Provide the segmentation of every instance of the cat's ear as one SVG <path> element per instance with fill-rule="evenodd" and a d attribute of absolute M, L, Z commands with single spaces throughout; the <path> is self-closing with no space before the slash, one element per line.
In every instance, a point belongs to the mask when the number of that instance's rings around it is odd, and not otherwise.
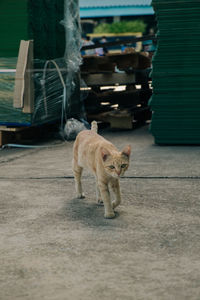
<path fill-rule="evenodd" d="M 101 149 L 101 153 L 103 161 L 106 161 L 107 157 L 111 154 L 110 153 L 107 149 L 103 148 Z"/>
<path fill-rule="evenodd" d="M 124 155 L 128 157 L 128 159 L 131 153 L 131 147 L 132 146 L 128 145 L 122 150 L 122 155 Z"/>

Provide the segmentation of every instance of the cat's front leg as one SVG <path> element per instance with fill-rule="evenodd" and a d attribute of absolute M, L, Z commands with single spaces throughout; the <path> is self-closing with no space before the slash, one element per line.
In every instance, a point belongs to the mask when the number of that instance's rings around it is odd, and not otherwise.
<path fill-rule="evenodd" d="M 117 207 L 121 202 L 121 196 L 120 189 L 119 180 L 117 179 L 113 180 L 112 180 L 110 184 L 113 191 L 115 195 L 115 201 L 112 202 L 112 205 L 113 209 Z"/>
<path fill-rule="evenodd" d="M 96 185 L 96 200 L 98 205 L 103 206 L 103 199 L 102 201 L 101 196 L 99 188 L 97 182 Z"/>
<path fill-rule="evenodd" d="M 73 166 L 73 170 L 75 181 L 75 185 L 77 197 L 78 199 L 83 198 L 85 198 L 84 194 L 82 190 L 82 188 L 81 177 L 83 168 L 79 166 L 74 163 Z"/>
<path fill-rule="evenodd" d="M 110 219 L 110 218 L 114 218 L 115 216 L 114 210 L 113 210 L 110 198 L 110 194 L 109 192 L 108 185 L 102 182 L 100 183 L 98 183 L 98 185 L 100 192 L 102 200 L 103 200 L 105 211 L 104 217 Z"/>

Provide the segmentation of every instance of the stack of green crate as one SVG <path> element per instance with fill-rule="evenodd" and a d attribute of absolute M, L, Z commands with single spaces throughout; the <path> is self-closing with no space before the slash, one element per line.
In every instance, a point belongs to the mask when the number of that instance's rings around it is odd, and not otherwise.
<path fill-rule="evenodd" d="M 49 1 L 43 0 L 27 0 L 28 21 L 28 34 L 30 38 L 34 40 L 34 58 L 47 59 L 57 58 L 63 56 L 65 49 L 65 33 L 64 26 L 60 23 L 64 16 L 64 0 L 53 0 Z"/>
<path fill-rule="evenodd" d="M 0 3 L 0 57 L 17 57 L 18 53 L 19 46 L 20 40 L 28 40 L 28 17 L 27 4 L 27 0 L 18 0 L 20 1 L 12 0 L 1 0 Z"/>
<path fill-rule="evenodd" d="M 156 144 L 200 144 L 200 85 L 199 81 L 200 71 L 200 54 L 199 56 L 200 42 L 199 36 L 200 28 L 200 0 L 153 0 L 152 3 L 157 18 L 158 26 L 158 40 L 157 49 L 153 59 L 152 79 L 153 95 L 149 102 L 149 104 L 153 112 L 151 125 L 150 129 L 155 138 Z"/>
<path fill-rule="evenodd" d="M 20 43 L 20 40 L 34 39 L 34 58 L 47 59 L 62 57 L 65 50 L 65 33 L 64 26 L 59 23 L 64 17 L 64 0 L 53 0 L 49 1 L 43 0 L 0 0 L 0 36 L 1 40 L 0 45 L 0 57 L 17 57 Z"/>

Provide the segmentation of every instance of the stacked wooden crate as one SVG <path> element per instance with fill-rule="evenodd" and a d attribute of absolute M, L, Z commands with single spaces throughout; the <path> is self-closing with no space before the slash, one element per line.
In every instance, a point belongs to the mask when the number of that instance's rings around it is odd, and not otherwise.
<path fill-rule="evenodd" d="M 151 118 L 151 114 L 147 103 L 151 94 L 151 90 L 149 87 L 149 80 L 148 71 L 151 66 L 151 61 L 147 55 L 143 53 L 135 52 L 133 53 L 120 53 L 108 54 L 105 56 L 84 56 L 81 68 L 81 75 L 86 84 L 87 87 L 91 88 L 85 101 L 87 115 L 89 120 L 95 118 L 100 120 L 109 122 L 111 127 L 126 128 L 131 129 L 133 119 L 137 121 L 144 121 Z M 139 85 L 139 89 L 135 87 Z M 120 91 L 120 86 L 123 87 Z"/>

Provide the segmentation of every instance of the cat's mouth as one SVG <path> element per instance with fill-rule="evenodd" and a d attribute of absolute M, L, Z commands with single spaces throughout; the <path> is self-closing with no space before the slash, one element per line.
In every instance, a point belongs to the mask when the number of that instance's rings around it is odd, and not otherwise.
<path fill-rule="evenodd" d="M 113 176 L 115 178 L 119 178 L 123 176 L 123 174 L 119 173 L 121 174 L 114 173 Z"/>

